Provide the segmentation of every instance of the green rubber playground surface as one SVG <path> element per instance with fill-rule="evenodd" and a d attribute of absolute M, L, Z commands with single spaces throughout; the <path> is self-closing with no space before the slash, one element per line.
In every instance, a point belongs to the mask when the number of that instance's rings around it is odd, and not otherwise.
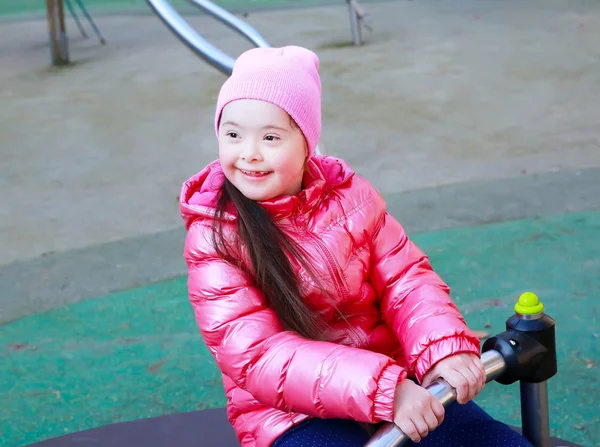
<path fill-rule="evenodd" d="M 114 293 L 13 322 L 0 328 L 0 354 L 3 365 L 0 371 L 0 438 L 4 447 L 14 447 L 101 425 L 177 412 L 224 406 L 225 402 L 219 374 L 197 331 L 186 293 L 186 278 L 178 278 L 140 288 Z M 419 234 L 412 237 L 430 256 L 434 265 L 453 288 L 453 295 L 472 328 L 493 334 L 502 331 L 519 294 L 527 290 L 537 293 L 556 322 L 560 374 L 550 381 L 551 422 L 554 435 L 588 446 L 599 445 L 600 437 L 598 366 L 599 351 L 600 241 L 600 212 L 594 211 Z M 520 425 L 518 386 L 491 384 L 477 401 L 493 415 L 511 424 Z"/>
<path fill-rule="evenodd" d="M 342 3 L 345 0 L 214 0 L 215 3 L 233 12 L 240 12 L 273 8 L 290 7 L 304 8 L 314 6 Z M 88 12 L 150 12 L 149 7 L 144 0 L 81 0 Z M 45 2 L 37 0 L 1 0 L 0 5 L 0 16 L 8 16 L 39 15 L 46 14 Z M 191 13 L 200 11 L 185 0 L 173 0 L 169 2 L 181 12 Z M 76 0 L 71 0 L 72 4 L 78 9 Z M 65 9 L 65 15 L 69 11 Z"/>

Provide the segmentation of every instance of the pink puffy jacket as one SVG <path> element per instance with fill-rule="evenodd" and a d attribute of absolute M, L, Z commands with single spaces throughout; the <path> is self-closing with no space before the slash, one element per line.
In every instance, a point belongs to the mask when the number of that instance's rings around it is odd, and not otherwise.
<path fill-rule="evenodd" d="M 315 272 L 329 272 L 328 292 L 355 330 L 350 330 L 306 273 L 295 262 L 307 304 L 318 311 L 331 328 L 331 342 L 308 340 L 283 328 L 272 310 L 267 307 L 261 293 L 246 274 L 218 257 L 210 242 L 214 198 L 224 179 L 218 160 L 184 183 L 180 200 L 181 210 L 188 232 L 184 252 L 189 272 L 189 295 L 201 333 L 221 372 L 228 403 L 228 416 L 243 446 L 266 447 L 292 426 L 310 417 L 329 418 L 347 418 L 369 423 L 393 420 L 393 398 L 396 385 L 408 375 L 420 381 L 433 364 L 446 357 L 464 351 L 479 355 L 480 341 L 470 330 L 449 296 L 449 289 L 432 269 L 427 257 L 407 237 L 399 223 L 387 213 L 384 200 L 366 180 L 358 176 L 341 160 L 324 155 L 309 158 L 304 190 L 298 196 L 288 196 L 261 203 L 287 235 L 300 243 L 311 256 L 310 261 Z M 235 231 L 235 215 L 229 214 L 225 231 Z"/>

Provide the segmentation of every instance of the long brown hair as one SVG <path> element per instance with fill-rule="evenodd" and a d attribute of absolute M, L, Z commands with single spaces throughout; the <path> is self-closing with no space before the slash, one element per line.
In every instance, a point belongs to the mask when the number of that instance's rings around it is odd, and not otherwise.
<path fill-rule="evenodd" d="M 299 281 L 285 252 L 289 252 L 294 258 L 298 260 L 311 277 L 315 278 L 303 256 L 293 242 L 289 240 L 260 204 L 244 196 L 226 177 L 217 202 L 212 234 L 212 241 L 218 255 L 242 267 L 253 278 L 256 285 L 263 294 L 269 306 L 275 313 L 286 329 L 293 331 L 306 338 L 318 340 L 323 338 L 324 326 L 316 313 L 307 307 L 302 298 L 299 287 Z M 232 254 L 232 250 L 223 233 L 224 214 L 231 203 L 237 211 L 237 235 L 242 246 L 246 246 L 252 265 L 250 269 Z"/>

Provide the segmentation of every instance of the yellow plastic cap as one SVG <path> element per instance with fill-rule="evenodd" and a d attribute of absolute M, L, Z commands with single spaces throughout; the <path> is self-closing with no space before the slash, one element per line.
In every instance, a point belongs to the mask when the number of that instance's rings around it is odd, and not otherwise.
<path fill-rule="evenodd" d="M 541 313 L 543 311 L 544 307 L 537 296 L 531 292 L 524 292 L 519 298 L 518 302 L 515 306 L 515 311 L 522 315 L 529 315 Z"/>

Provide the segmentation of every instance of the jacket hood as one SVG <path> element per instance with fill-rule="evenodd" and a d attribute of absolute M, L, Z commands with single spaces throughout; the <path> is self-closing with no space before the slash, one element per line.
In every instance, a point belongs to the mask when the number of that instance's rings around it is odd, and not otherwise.
<path fill-rule="evenodd" d="M 298 194 L 294 196 L 281 196 L 267 201 L 259 202 L 269 213 L 274 218 L 281 218 L 295 213 L 308 211 L 320 202 L 331 189 L 341 186 L 354 176 L 354 172 L 345 161 L 331 156 L 313 155 L 307 160 L 307 168 L 303 181 L 304 189 Z M 225 179 L 219 160 L 214 160 L 201 171 L 183 183 L 180 196 L 180 211 L 187 230 L 196 218 L 201 217 L 213 219 L 220 189 Z M 233 208 L 223 216 L 227 220 L 234 221 L 237 217 Z"/>

